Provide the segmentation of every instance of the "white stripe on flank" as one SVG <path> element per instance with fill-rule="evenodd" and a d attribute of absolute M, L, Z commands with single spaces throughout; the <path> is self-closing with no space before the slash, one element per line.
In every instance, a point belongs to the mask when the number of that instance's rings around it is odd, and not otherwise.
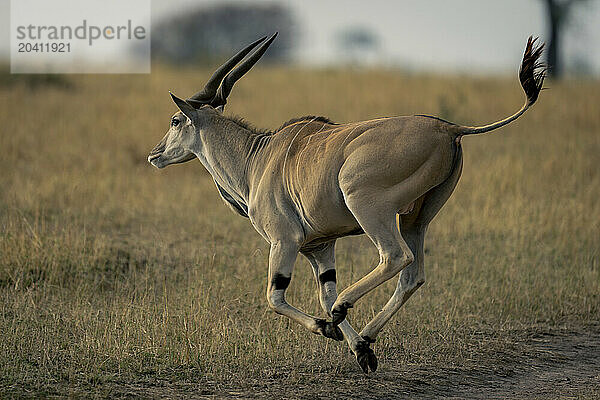
<path fill-rule="evenodd" d="M 306 126 L 315 121 L 317 117 L 315 117 L 306 124 L 300 128 L 290 143 L 287 149 L 282 169 L 282 176 L 284 187 L 285 185 L 285 169 L 288 157 L 291 147 L 293 144 L 298 135 Z"/>
<path fill-rule="evenodd" d="M 297 158 L 296 173 L 296 178 L 299 174 L 299 168 L 300 160 L 302 155 L 306 150 L 312 138 L 312 134 L 311 136 L 309 136 L 308 140 L 304 148 L 301 152 Z M 321 132 L 327 124 L 325 123 L 323 123 L 322 127 L 316 132 L 313 134 L 317 134 Z"/>

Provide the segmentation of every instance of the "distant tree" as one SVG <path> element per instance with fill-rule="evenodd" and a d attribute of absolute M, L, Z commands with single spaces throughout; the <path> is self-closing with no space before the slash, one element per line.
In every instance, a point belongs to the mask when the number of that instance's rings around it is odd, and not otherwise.
<path fill-rule="evenodd" d="M 375 56 L 375 54 L 379 48 L 379 38 L 374 32 L 367 28 L 358 26 L 352 26 L 343 29 L 337 33 L 336 38 L 337 46 L 341 54 L 341 58 L 354 63 L 363 64 L 369 61 L 369 58 Z"/>
<path fill-rule="evenodd" d="M 263 59 L 278 60 L 286 58 L 295 41 L 296 27 L 294 17 L 285 5 L 269 3 L 270 4 L 225 4 L 195 9 L 165 20 L 153 27 L 152 34 L 152 56 L 173 63 L 209 63 L 219 58 L 230 56 L 234 51 L 255 40 L 261 36 L 279 32 L 276 44 L 269 49 Z"/>
<path fill-rule="evenodd" d="M 572 13 L 573 6 L 588 2 L 590 0 L 542 0 L 546 7 L 549 26 L 549 35 L 547 53 L 547 62 L 549 69 L 549 73 L 552 77 L 559 78 L 563 73 L 561 53 L 562 53 L 562 35 Z"/>

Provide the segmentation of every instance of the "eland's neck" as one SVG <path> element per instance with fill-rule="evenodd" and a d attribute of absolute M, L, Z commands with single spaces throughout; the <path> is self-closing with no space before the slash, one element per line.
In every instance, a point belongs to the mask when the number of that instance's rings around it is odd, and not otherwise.
<path fill-rule="evenodd" d="M 262 148 L 262 144 L 257 146 L 257 142 L 264 142 L 264 136 L 257 133 L 235 121 L 219 115 L 212 117 L 209 123 L 210 128 L 203 130 L 201 134 L 201 150 L 194 152 L 218 184 L 239 202 L 248 203 L 249 187 L 248 177 L 249 167 L 255 154 Z"/>

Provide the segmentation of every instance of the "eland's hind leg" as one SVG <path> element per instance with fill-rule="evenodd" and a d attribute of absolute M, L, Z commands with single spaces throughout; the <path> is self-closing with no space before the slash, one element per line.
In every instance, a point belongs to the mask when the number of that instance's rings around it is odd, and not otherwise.
<path fill-rule="evenodd" d="M 332 308 L 333 324 L 341 322 L 355 302 L 371 290 L 393 277 L 414 261 L 414 254 L 398 229 L 396 222 L 396 213 L 412 208 L 413 203 L 430 190 L 444 181 L 452 169 L 454 143 L 443 135 L 432 134 L 430 146 L 424 146 L 418 149 L 406 146 L 391 147 L 392 140 L 387 146 L 383 146 L 383 140 L 379 146 L 371 145 L 364 139 L 355 143 L 352 152 L 346 159 L 340 170 L 338 177 L 339 185 L 347 207 L 365 233 L 375 245 L 379 252 L 380 261 L 376 268 L 341 293 Z M 380 158 L 372 161 L 371 151 L 377 151 Z"/>
<path fill-rule="evenodd" d="M 335 241 L 331 241 L 314 250 L 301 252 L 310 261 L 319 289 L 319 297 L 321 306 L 327 315 L 331 316 L 331 309 L 337 297 L 335 262 Z M 350 348 L 355 355 L 359 364 L 366 374 L 370 368 L 374 372 L 377 367 L 377 360 L 375 354 L 369 347 L 369 343 L 362 338 L 352 327 L 346 319 L 338 325 L 342 332 Z"/>
<path fill-rule="evenodd" d="M 451 175 L 442 183 L 431 190 L 423 196 L 421 204 L 417 203 L 413 211 L 406 215 L 399 216 L 398 226 L 415 256 L 415 260 L 401 272 L 396 289 L 390 299 L 383 308 L 365 327 L 361 332 L 361 336 L 372 343 L 383 327 L 425 281 L 423 244 L 427 226 L 447 201 L 456 186 L 462 171 L 462 149 L 458 147 L 453 169 Z"/>
<path fill-rule="evenodd" d="M 331 313 L 334 324 L 339 324 L 346 316 L 348 308 L 352 308 L 355 302 L 367 293 L 396 275 L 403 269 L 414 261 L 414 254 L 396 227 L 396 206 L 391 202 L 384 202 L 386 194 L 378 193 L 377 195 L 367 194 L 355 197 L 351 196 L 345 199 L 349 208 L 364 231 L 379 250 L 380 259 L 379 264 L 368 274 L 344 290 L 333 305 Z"/>
<path fill-rule="evenodd" d="M 423 242 L 425 232 L 425 228 L 419 228 L 417 229 L 403 229 L 402 233 L 413 253 L 415 257 L 413 262 L 400 272 L 400 274 L 397 286 L 392 296 L 382 309 L 365 327 L 361 332 L 361 336 L 368 342 L 373 343 L 378 333 L 383 327 L 411 296 L 425 281 Z"/>

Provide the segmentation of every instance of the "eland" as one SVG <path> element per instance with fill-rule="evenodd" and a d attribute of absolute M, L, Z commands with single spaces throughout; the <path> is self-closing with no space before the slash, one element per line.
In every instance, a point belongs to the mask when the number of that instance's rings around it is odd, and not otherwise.
<path fill-rule="evenodd" d="M 545 76 L 545 68 L 539 62 L 543 47 L 530 37 L 527 43 L 519 73 L 520 82 L 526 96 L 525 104 L 515 114 L 491 124 L 476 127 L 462 126 L 428 115 L 377 118 L 367 121 L 339 124 L 323 117 L 311 116 L 292 119 L 273 132 L 259 131 L 240 120 L 223 115 L 224 107 L 234 84 L 256 63 L 276 37 L 276 33 L 268 39 L 264 37 L 247 46 L 215 71 L 202 90 L 185 100 L 170 94 L 179 110 L 171 118 L 168 132 L 149 154 L 148 161 L 157 168 L 198 158 L 212 176 L 221 197 L 234 211 L 247 218 L 270 246 L 268 265 L 267 300 L 272 310 L 299 323 L 312 332 L 339 341 L 345 338 L 363 371 L 377 370 L 377 359 L 370 345 L 387 322 L 425 281 L 423 244 L 428 225 L 450 196 L 458 182 L 462 169 L 461 137 L 468 135 L 485 133 L 501 127 L 518 118 L 537 101 Z M 367 274 L 337 295 L 334 247 L 338 237 L 366 234 L 379 251 L 379 263 Z M 306 257 L 313 269 L 318 286 L 320 303 L 330 320 L 314 317 L 289 304 L 285 297 L 298 253 Z M 347 311 L 364 295 L 399 274 L 396 290 L 383 308 L 359 333 L 346 320 Z"/>

